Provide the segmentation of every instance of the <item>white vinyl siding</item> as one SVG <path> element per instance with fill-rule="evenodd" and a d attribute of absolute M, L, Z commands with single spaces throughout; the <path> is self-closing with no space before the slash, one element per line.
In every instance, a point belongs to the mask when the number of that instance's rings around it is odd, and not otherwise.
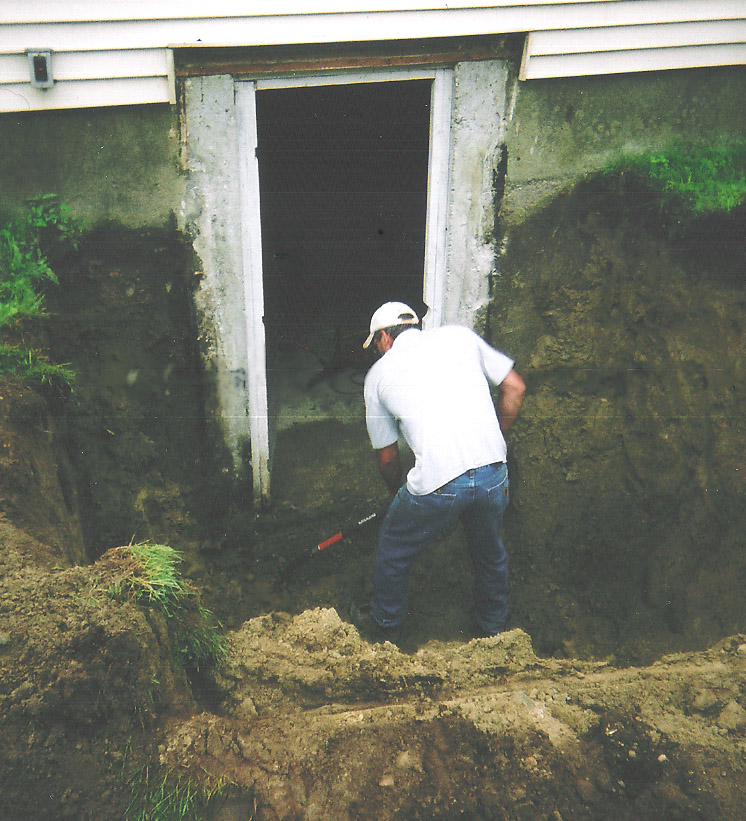
<path fill-rule="evenodd" d="M 637 17 L 642 11 L 620 11 L 618 7 L 656 7 L 655 16 L 662 17 L 670 13 L 680 18 L 680 0 L 501 0 L 450 0 L 446 3 L 423 0 L 416 2 L 401 0 L 374 0 L 358 3 L 355 9 L 348 0 L 313 2 L 306 0 L 277 0 L 263 3 L 249 0 L 214 0 L 207 7 L 204 0 L 93 0 L 56 0 L 52 3 L 33 5 L 24 0 L 3 0 L 2 20 L 14 23 L 59 23 L 87 21 L 142 21 L 232 18 L 305 17 L 338 13 L 343 15 L 358 14 L 430 12 L 434 10 L 462 11 L 485 10 L 495 13 L 513 9 L 523 12 L 534 8 L 547 10 L 554 7 L 562 14 L 572 13 L 572 7 L 578 10 L 591 6 L 612 8 L 609 19 L 619 14 Z M 694 19 L 732 17 L 733 13 L 723 12 L 723 8 L 742 9 L 742 0 L 691 0 L 687 4 L 700 9 L 700 15 Z"/>
<path fill-rule="evenodd" d="M 0 53 L 0 112 L 139 104 L 160 102 L 175 103 L 175 89 L 172 51 L 166 48 L 156 49 L 137 49 L 117 51 L 53 51 L 51 57 L 54 86 L 48 89 L 33 88 L 30 84 L 28 62 L 25 52 L 12 54 Z"/>
<path fill-rule="evenodd" d="M 726 20 L 691 23 L 639 25 L 584 29 L 530 32 L 527 39 L 521 71 L 521 79 L 530 79 L 619 73 L 726 65 L 746 64 L 746 20 Z"/>
<path fill-rule="evenodd" d="M 259 46 L 335 42 L 358 42 L 519 33 L 528 34 L 520 77 L 530 79 L 725 65 L 746 64 L 746 0 L 504 0 L 500 3 L 469 0 L 450 2 L 371 2 L 352 12 L 346 2 L 309 3 L 302 0 L 278 0 L 272 4 L 234 0 L 215 0 L 211 3 L 168 0 L 58 0 L 41 4 L 4 0 L 0 9 L 0 111 L 9 111 L 174 102 L 173 50 L 183 46 Z M 31 88 L 26 49 L 52 50 L 53 88 Z"/>
<path fill-rule="evenodd" d="M 54 53 L 54 73 L 57 80 L 68 81 L 99 79 L 112 79 L 113 64 L 111 51 L 76 51 Z M 127 66 L 127 74 L 131 77 L 139 77 L 166 76 L 169 72 L 168 49 L 139 49 L 118 52 L 116 62 Z M 22 83 L 28 81 L 28 68 L 24 54 L 0 54 L 0 83 Z"/>

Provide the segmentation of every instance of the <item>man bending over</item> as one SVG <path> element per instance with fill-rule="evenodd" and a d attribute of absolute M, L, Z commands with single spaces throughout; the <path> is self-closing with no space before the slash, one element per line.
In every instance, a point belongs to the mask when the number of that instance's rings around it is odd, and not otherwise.
<path fill-rule="evenodd" d="M 412 561 L 456 516 L 462 519 L 475 571 L 474 619 L 476 636 L 496 635 L 505 629 L 508 616 L 508 559 L 501 535 L 503 514 L 510 498 L 504 434 L 517 418 L 526 389 L 523 379 L 513 370 L 514 361 L 495 349 L 466 327 L 448 326 L 422 331 L 416 313 L 404 303 L 388 302 L 373 314 L 364 348 L 374 345 L 381 357 L 368 372 L 364 388 L 367 427 L 379 468 L 393 499 L 381 527 L 374 576 L 374 593 L 369 607 L 352 607 L 353 620 L 364 635 L 376 641 L 400 640 L 400 627 L 407 612 L 407 589 Z M 403 485 L 398 443 L 400 435 L 413 451 L 415 462 Z M 497 410 L 489 386 L 500 386 Z"/>

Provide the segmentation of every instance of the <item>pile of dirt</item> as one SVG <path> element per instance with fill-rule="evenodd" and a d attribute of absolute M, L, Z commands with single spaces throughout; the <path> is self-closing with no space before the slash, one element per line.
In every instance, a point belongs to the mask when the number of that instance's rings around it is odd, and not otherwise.
<path fill-rule="evenodd" d="M 3 740 L 2 794 L 3 816 L 9 819 L 44 818 L 122 818 L 131 799 L 127 785 L 132 772 L 148 762 L 155 732 L 164 714 L 194 712 L 196 706 L 184 671 L 177 662 L 163 615 L 108 596 L 112 578 L 104 569 L 94 566 L 48 568 L 34 562 L 34 554 L 44 559 L 50 548 L 3 518 L 0 522 L 3 572 L 0 578 L 0 730 Z"/>
<path fill-rule="evenodd" d="M 370 645 L 333 610 L 312 610 L 293 618 L 277 614 L 252 620 L 233 635 L 230 661 L 219 681 L 224 710 L 170 723 L 160 750 L 161 762 L 191 774 L 227 778 L 244 795 L 226 800 L 217 818 L 307 819 L 468 817 L 477 819 L 592 818 L 727 818 L 744 800 L 746 710 L 741 707 L 746 656 L 744 636 L 732 637 L 706 653 L 669 657 L 645 669 L 616 669 L 606 664 L 537 658 L 526 633 L 518 630 L 448 649 L 430 647 L 408 656 L 390 644 Z"/>

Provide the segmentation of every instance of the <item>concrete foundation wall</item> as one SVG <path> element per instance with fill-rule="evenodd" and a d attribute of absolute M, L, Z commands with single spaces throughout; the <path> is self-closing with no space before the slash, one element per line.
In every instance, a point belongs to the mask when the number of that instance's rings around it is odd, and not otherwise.
<path fill-rule="evenodd" d="M 85 217 L 92 223 L 114 220 L 131 227 L 162 226 L 180 209 L 184 188 L 184 178 L 179 169 L 179 132 L 176 108 L 168 104 L 111 108 L 0 114 L 0 205 L 19 205 L 29 198 L 44 193 L 56 193 L 77 215 Z"/>
<path fill-rule="evenodd" d="M 505 137 L 509 70 L 508 65 L 500 60 L 458 64 L 454 73 L 454 85 L 450 180 L 451 186 L 448 215 L 447 270 L 443 313 L 445 322 L 472 325 L 489 298 L 489 283 L 495 267 L 495 186 Z"/>
<path fill-rule="evenodd" d="M 240 176 L 238 166 L 238 127 L 232 76 L 220 75 L 190 79 L 186 84 L 188 182 L 181 221 L 184 228 L 194 239 L 194 248 L 202 263 L 203 275 L 196 299 L 203 330 L 202 348 L 206 366 L 215 378 L 217 398 L 227 445 L 234 457 L 237 470 L 242 468 L 241 454 L 245 449 L 248 436 L 246 310 L 244 294 L 240 215 Z"/>
<path fill-rule="evenodd" d="M 501 216 L 509 223 L 518 222 L 530 211 L 582 177 L 599 169 L 622 152 L 655 148 L 678 136 L 712 137 L 746 133 L 746 67 L 699 69 L 603 77 L 521 82 L 511 79 L 504 107 L 501 100 L 501 79 L 504 63 L 488 62 L 456 67 L 454 146 L 464 146 L 461 107 L 468 104 L 461 91 L 475 83 L 486 83 L 483 93 L 487 103 L 475 113 L 484 120 L 486 162 L 489 167 L 494 158 L 494 135 L 502 128 L 510 156 Z M 55 192 L 79 214 L 94 220 L 118 220 L 130 226 L 162 225 L 174 213 L 181 213 L 187 179 L 180 169 L 180 135 L 176 107 L 167 105 L 0 114 L 0 202 L 17 203 L 40 193 Z M 462 239 L 450 239 L 453 270 L 458 267 L 456 246 Z M 473 181 L 484 188 L 490 176 L 476 175 Z M 466 161 L 459 156 L 453 163 L 457 173 Z M 483 212 L 478 220 L 487 225 L 490 218 Z M 455 224 L 449 228 L 457 234 L 462 230 Z"/>
<path fill-rule="evenodd" d="M 734 135 L 746 136 L 746 67 L 727 67 L 573 79 L 515 82 L 513 108 L 506 134 L 508 169 L 501 217 L 507 226 L 520 222 L 531 212 L 582 178 L 599 170 L 623 154 L 660 148 L 676 138 L 715 140 Z"/>

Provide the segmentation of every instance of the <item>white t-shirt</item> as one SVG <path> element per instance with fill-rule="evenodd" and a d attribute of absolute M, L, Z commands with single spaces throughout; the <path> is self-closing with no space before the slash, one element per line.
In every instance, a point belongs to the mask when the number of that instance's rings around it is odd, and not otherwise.
<path fill-rule="evenodd" d="M 380 449 L 394 444 L 402 435 L 415 455 L 415 464 L 407 477 L 407 487 L 415 496 L 430 493 L 469 469 L 505 460 L 507 449 L 498 421 L 489 385 L 500 385 L 514 365 L 514 361 L 490 346 L 470 329 L 459 326 L 444 326 L 430 330 L 409 329 L 397 337 L 393 345 L 369 371 L 366 377 L 364 391 L 368 432 L 373 448 Z"/>

